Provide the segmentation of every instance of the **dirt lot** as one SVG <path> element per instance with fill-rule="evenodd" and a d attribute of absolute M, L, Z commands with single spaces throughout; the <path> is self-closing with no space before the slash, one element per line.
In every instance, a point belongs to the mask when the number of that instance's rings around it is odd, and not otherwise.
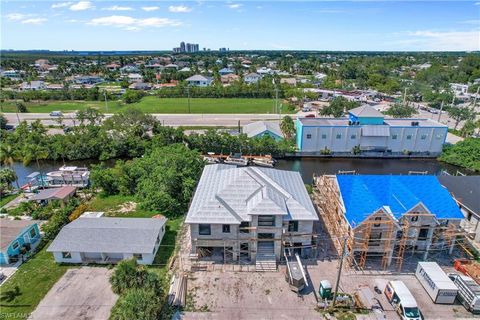
<path fill-rule="evenodd" d="M 280 271 L 275 273 L 239 272 L 223 272 L 219 271 L 207 272 L 193 272 L 188 283 L 188 310 L 199 311 L 204 313 L 185 313 L 181 319 L 297 319 L 319 319 L 321 314 L 314 310 L 316 306 L 316 294 L 321 280 L 328 279 L 334 286 L 338 262 L 326 260 L 307 267 L 312 284 L 311 288 L 299 296 L 290 290 L 284 278 L 284 267 L 280 265 Z M 426 292 L 413 274 L 394 275 L 394 274 L 347 272 L 343 274 L 340 286 L 341 291 L 351 293 L 361 285 L 369 286 L 373 291 L 376 279 L 389 280 L 402 280 L 409 288 L 417 301 L 425 319 L 466 319 L 479 318 L 466 311 L 462 305 L 442 305 L 434 304 Z M 384 309 L 387 319 L 400 319 L 383 294 L 374 294 Z M 356 318 L 371 319 L 375 318 L 363 315 Z"/>
<path fill-rule="evenodd" d="M 93 267 L 83 267 L 79 269 L 70 269 L 66 273 L 54 286 L 47 294 L 35 310 L 31 315 L 30 319 L 38 320 L 65 319 L 100 320 L 109 318 L 111 308 L 119 297 L 112 292 L 108 279 L 112 271 L 105 268 Z"/>

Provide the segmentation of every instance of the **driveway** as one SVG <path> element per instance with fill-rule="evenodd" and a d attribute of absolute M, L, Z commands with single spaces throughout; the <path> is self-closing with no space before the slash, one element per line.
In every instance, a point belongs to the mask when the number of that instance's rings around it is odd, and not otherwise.
<path fill-rule="evenodd" d="M 60 319 L 95 320 L 108 320 L 111 309 L 117 300 L 118 296 L 112 292 L 109 280 L 112 270 L 98 267 L 83 267 L 79 269 L 70 269 L 65 274 L 52 288 L 43 299 L 35 310 L 31 315 L 29 319 L 40 320 Z"/>

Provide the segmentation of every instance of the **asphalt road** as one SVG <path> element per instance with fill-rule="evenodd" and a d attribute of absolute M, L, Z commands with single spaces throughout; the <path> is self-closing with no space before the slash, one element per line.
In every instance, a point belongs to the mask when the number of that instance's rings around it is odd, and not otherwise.
<path fill-rule="evenodd" d="M 255 121 L 266 120 L 272 120 L 279 119 L 279 115 L 265 114 L 151 114 L 165 125 L 177 127 L 180 126 L 237 126 L 239 121 L 242 126 Z M 28 122 L 32 122 L 38 119 L 45 125 L 59 125 L 58 117 L 53 117 L 45 113 L 21 113 L 17 115 L 16 113 L 4 113 L 5 116 L 10 124 L 15 125 L 24 120 Z M 73 113 L 65 113 L 64 115 L 63 124 L 73 127 L 75 114 Z M 107 118 L 113 114 L 106 114 Z"/>

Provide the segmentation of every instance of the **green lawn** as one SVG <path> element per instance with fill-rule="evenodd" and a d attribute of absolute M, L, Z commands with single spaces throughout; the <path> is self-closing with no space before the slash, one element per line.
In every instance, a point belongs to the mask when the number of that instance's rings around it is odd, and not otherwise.
<path fill-rule="evenodd" d="M 18 196 L 18 194 L 14 194 L 12 195 L 5 195 L 7 196 L 1 195 L 0 198 L 0 207 L 4 206 L 5 205 L 14 199 Z"/>
<path fill-rule="evenodd" d="M 192 98 L 190 101 L 190 113 L 220 113 L 224 114 L 235 113 L 272 113 L 274 103 L 273 99 L 217 98 Z M 136 107 L 147 113 L 172 113 L 176 114 L 189 113 L 188 102 L 188 98 L 159 98 L 155 96 L 148 96 L 136 103 L 130 105 Z M 107 112 L 103 101 L 53 101 L 49 102 L 31 102 L 25 103 L 30 113 L 47 113 L 54 111 L 71 112 L 89 107 L 99 108 L 103 113 Z M 108 104 L 108 113 L 114 113 L 126 108 L 127 105 L 119 101 L 110 101 Z M 15 112 L 15 105 L 11 102 L 4 102 L 1 106 L 1 112 Z M 284 107 L 283 113 L 289 113 L 286 107 Z"/>
<path fill-rule="evenodd" d="M 32 258 L 25 263 L 21 265 L 14 275 L 4 284 L 0 287 L 0 319 L 26 319 L 56 282 L 60 279 L 69 267 L 63 265 L 59 265 L 54 262 L 52 254 L 45 251 L 48 246 L 48 244 Z"/>

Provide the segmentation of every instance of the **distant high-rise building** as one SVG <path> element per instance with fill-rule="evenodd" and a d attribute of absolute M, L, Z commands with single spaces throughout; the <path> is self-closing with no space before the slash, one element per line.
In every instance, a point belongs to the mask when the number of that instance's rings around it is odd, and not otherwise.
<path fill-rule="evenodd" d="M 199 50 L 199 44 L 186 43 L 182 41 L 179 47 L 173 48 L 173 52 L 176 53 L 191 53 L 198 52 Z"/>

